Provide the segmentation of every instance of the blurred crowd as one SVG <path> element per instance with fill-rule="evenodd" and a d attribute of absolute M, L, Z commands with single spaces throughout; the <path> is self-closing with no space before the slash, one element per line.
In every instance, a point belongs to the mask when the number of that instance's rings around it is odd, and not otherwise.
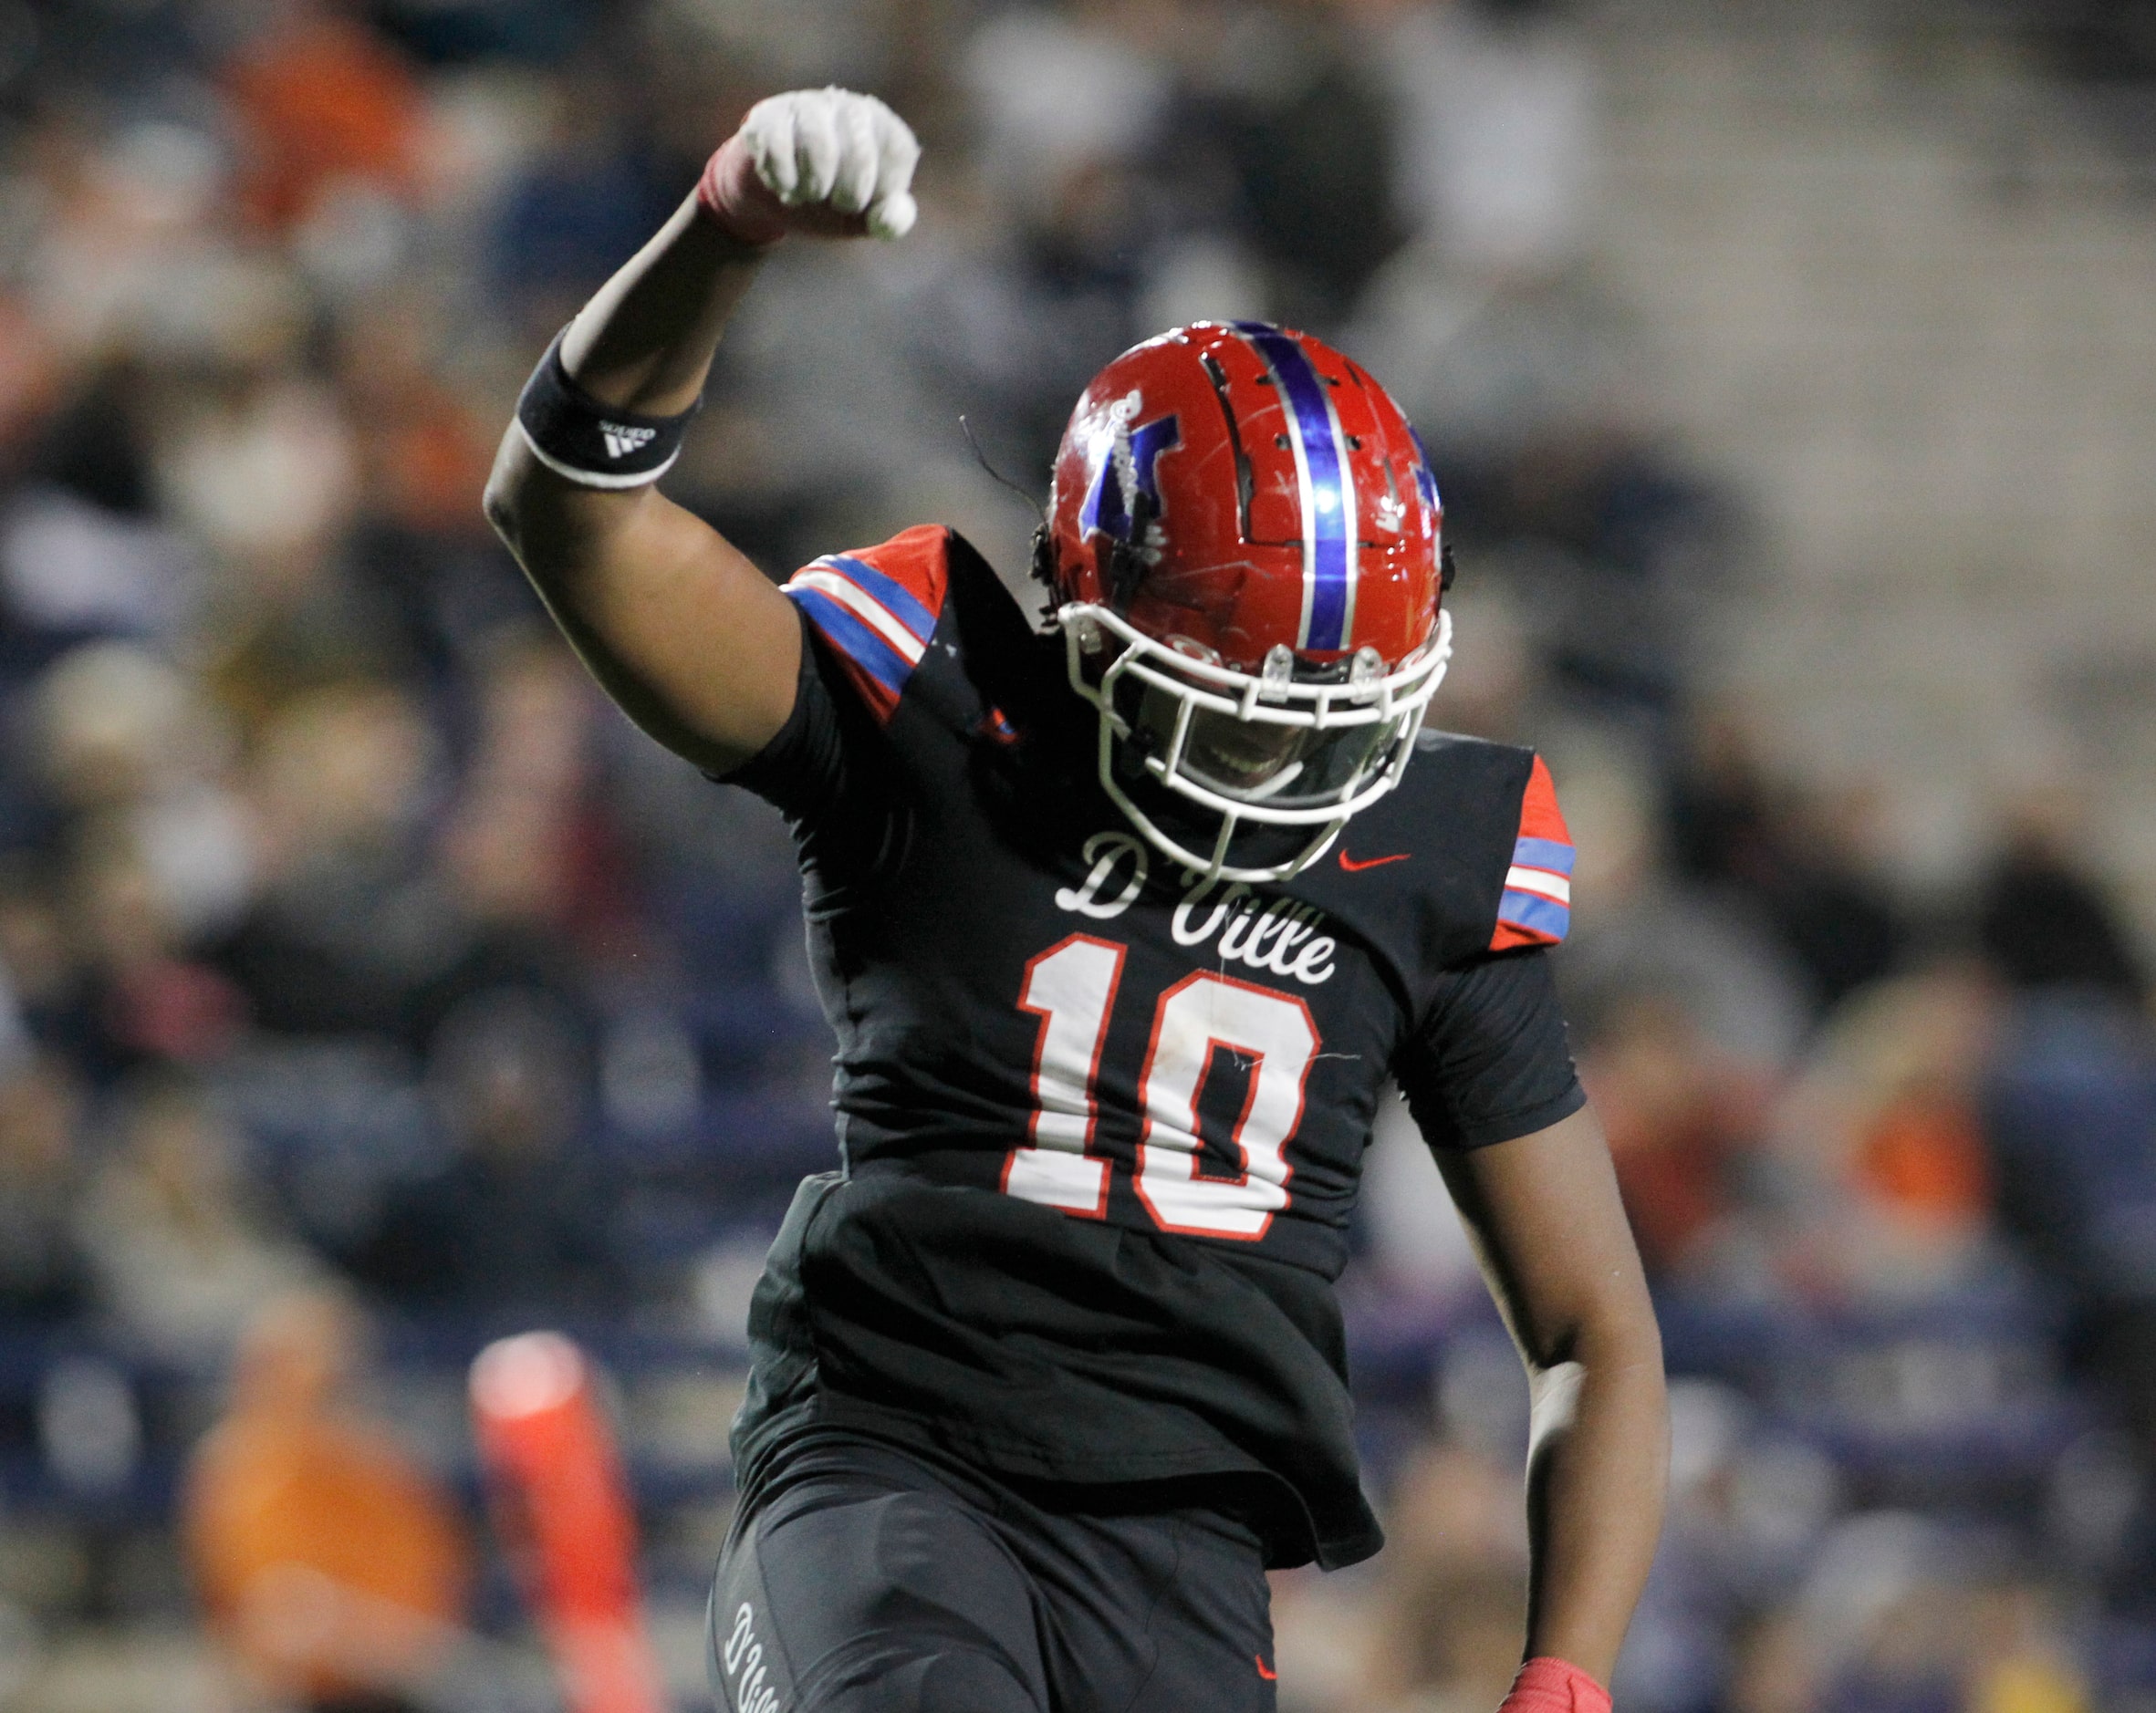
<path fill-rule="evenodd" d="M 32 1706 L 43 1651 L 68 1635 L 205 1614 L 251 1706 L 454 1706 L 514 1612 L 481 1534 L 454 1376 L 490 1334 L 545 1322 L 583 1333 L 616 1369 L 660 1591 L 694 1604 L 725 1504 L 724 1435 L 749 1282 L 795 1178 L 830 1163 L 826 1037 L 802 959 L 790 846 L 770 815 L 645 742 L 597 697 L 480 517 L 477 493 L 523 373 L 573 308 L 665 215 L 752 99 L 831 80 L 881 92 L 923 135 L 922 225 L 902 246 L 789 247 L 745 311 L 671 488 L 773 572 L 927 518 L 964 527 L 1017 583 L 1050 452 L 1082 381 L 1136 337 L 1199 316 L 1266 315 L 1340 342 L 1390 385 L 1431 446 L 1460 552 L 1459 659 L 1435 718 L 1547 750 L 1580 847 L 1578 931 L 1562 959 L 1581 1069 L 1607 1124 L 1679 1376 L 1672 1522 L 1618 1687 L 1637 1713 L 2058 1713 L 2156 1704 L 2156 1064 L 2140 946 L 2081 866 L 2073 782 L 2011 804 L 1953 892 L 1908 893 L 1875 848 L 1876 800 L 1810 791 L 1707 685 L 1713 617 L 1740 597 L 1750 546 L 1742 506 L 1667 448 L 1624 309 L 1590 265 L 1599 93 L 1589 45 L 1559 5 L 1517 0 L 0 0 L 0 1707 Z M 1517 1650 L 1525 1393 L 1428 1163 L 1390 1118 L 1349 1297 L 1370 1464 L 1395 1542 L 1371 1567 L 1280 1583 L 1283 1704 L 1306 1712 L 1493 1707 Z"/>

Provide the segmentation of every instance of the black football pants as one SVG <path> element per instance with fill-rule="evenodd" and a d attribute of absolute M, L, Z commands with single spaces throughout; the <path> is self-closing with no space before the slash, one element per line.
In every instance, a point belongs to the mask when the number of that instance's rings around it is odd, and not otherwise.
<path fill-rule="evenodd" d="M 720 1707 L 733 1713 L 1271 1713 L 1275 1707 L 1268 1591 L 1258 1537 L 1234 1518 L 1207 1508 L 1095 1514 L 878 1439 L 824 1432 L 809 1448 L 781 1454 L 782 1468 L 748 1498 L 720 1562 L 710 1610 L 710 1670 Z"/>

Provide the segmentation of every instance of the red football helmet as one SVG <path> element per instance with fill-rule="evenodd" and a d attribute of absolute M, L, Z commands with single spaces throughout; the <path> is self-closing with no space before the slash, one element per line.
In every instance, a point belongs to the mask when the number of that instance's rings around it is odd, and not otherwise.
<path fill-rule="evenodd" d="M 1438 489 L 1418 439 L 1393 400 L 1358 365 L 1310 337 L 1257 322 L 1206 323 L 1172 330 L 1127 351 L 1097 375 L 1078 402 L 1057 455 L 1043 550 L 1074 690 L 1099 709 L 1100 780 L 1111 797 L 1151 844 L 1206 879 L 1275 880 L 1297 873 L 1325 850 L 1349 817 L 1396 784 L 1450 654 L 1450 617 L 1439 607 L 1447 568 Z M 1276 861 L 1229 861 L 1234 838 L 1245 825 L 1312 828 L 1311 838 Z M 1179 798 L 1182 823 L 1193 806 L 1218 819 L 1193 846 L 1160 813 Z"/>

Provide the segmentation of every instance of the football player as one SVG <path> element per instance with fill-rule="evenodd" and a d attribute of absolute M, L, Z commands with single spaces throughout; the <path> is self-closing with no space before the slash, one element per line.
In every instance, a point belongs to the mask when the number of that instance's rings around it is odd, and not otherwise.
<path fill-rule="evenodd" d="M 1401 1086 L 1480 1247 L 1532 1381 L 1526 1651 L 1506 1713 L 1609 1708 L 1606 1684 L 1657 1536 L 1667 1437 L 1659 1338 L 1601 1137 L 1575 1080 L 1545 954 L 1566 932 L 1572 850 L 1547 771 L 1532 753 L 1422 730 L 1451 647 L 1439 491 L 1415 434 L 1375 379 L 1318 340 L 1256 322 L 1184 327 L 1117 358 L 1077 402 L 1036 549 L 1050 620 L 1036 627 L 966 541 L 938 526 L 816 560 L 781 587 L 652 484 L 674 458 L 729 315 L 772 247 L 795 234 L 900 237 L 913 222 L 914 138 L 880 101 L 832 88 L 760 102 L 663 229 L 578 315 L 536 369 L 495 464 L 487 506 L 571 643 L 626 711 L 663 745 L 781 808 L 797 840 L 816 978 L 835 1032 L 839 1169 L 803 1182 L 751 1308 L 752 1381 L 733 1437 L 741 1501 L 712 1598 L 712 1677 L 730 1708 L 1079 1713 L 1274 1706 L 1266 1567 L 1356 1562 L 1381 1544 L 1358 1479 L 1336 1279 L 1363 1150 L 1386 1080 Z"/>

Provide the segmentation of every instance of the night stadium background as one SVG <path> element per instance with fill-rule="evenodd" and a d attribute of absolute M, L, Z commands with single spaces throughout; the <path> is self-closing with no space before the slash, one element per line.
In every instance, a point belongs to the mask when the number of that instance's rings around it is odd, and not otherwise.
<path fill-rule="evenodd" d="M 1033 496 L 1078 387 L 1124 345 L 1180 320 L 1260 314 L 1332 339 L 1389 384 L 1432 449 L 1459 556 L 1456 661 L 1432 718 L 1547 752 L 1580 849 L 1574 939 L 1559 959 L 1581 1071 L 1604 1117 L 1666 1326 L 1675 1431 L 1671 1521 L 1615 1687 L 1626 1713 L 2142 1713 L 2156 1705 L 2156 1072 L 2146 989 L 2156 882 L 2156 17 L 2145 0 L 1097 0 L 1051 6 L 932 0 L 0 0 L 0 1709 L 65 1713 L 362 1704 L 341 1668 L 248 1618 L 248 1572 L 332 1538 L 370 1594 L 428 1614 L 403 1703 L 453 1713 L 559 1705 L 481 1491 L 463 1392 L 472 1355 L 496 1333 L 560 1325 L 602 1361 L 638 1500 L 651 1627 L 680 1707 L 703 1706 L 702 1600 L 726 1521 L 746 1293 L 796 1178 L 829 1164 L 828 1043 L 803 960 L 791 847 L 773 815 L 640 739 L 582 678 L 479 514 L 479 487 L 524 373 L 578 301 L 663 218 L 750 101 L 832 81 L 884 95 L 922 135 L 920 229 L 900 245 L 789 244 L 754 292 L 670 487 L 777 576 L 818 553 L 943 520 L 1021 576 Z M 1292 1713 L 1463 1713 L 1495 1706 L 1518 1655 L 1526 1386 L 1404 1115 L 1380 1127 L 1348 1302 L 1365 1453 L 1392 1544 L 1352 1573 L 1276 1579 L 1280 1695 Z M 278 1403 L 305 1396 L 318 1489 L 266 1495 L 261 1471 L 299 1444 Z"/>

